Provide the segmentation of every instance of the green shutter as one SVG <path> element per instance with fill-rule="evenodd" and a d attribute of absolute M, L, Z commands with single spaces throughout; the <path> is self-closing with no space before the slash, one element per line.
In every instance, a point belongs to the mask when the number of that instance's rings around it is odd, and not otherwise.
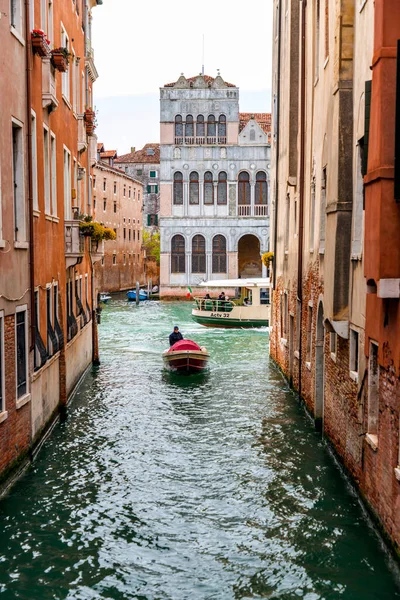
<path fill-rule="evenodd" d="M 150 226 L 151 224 L 151 216 L 149 213 L 147 216 L 147 226 Z"/>
<path fill-rule="evenodd" d="M 147 185 L 147 193 L 151 193 L 151 185 Z"/>
<path fill-rule="evenodd" d="M 154 215 L 155 217 L 155 226 L 158 226 L 158 214 Z"/>
<path fill-rule="evenodd" d="M 158 185 L 153 186 L 155 187 L 155 192 L 157 195 L 158 191 Z"/>

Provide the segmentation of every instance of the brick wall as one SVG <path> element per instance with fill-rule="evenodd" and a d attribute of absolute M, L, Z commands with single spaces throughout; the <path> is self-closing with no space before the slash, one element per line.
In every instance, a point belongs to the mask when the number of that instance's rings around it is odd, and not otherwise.
<path fill-rule="evenodd" d="M 7 417 L 0 425 L 0 480 L 6 476 L 8 471 L 26 454 L 30 446 L 31 432 L 31 422 L 30 401 L 17 410 L 16 405 L 16 365 L 15 354 L 16 350 L 15 345 L 15 315 L 14 314 L 4 318 L 4 329 L 5 343 L 4 347 L 5 381 L 5 400 L 6 404 L 5 409 L 8 413 Z"/>

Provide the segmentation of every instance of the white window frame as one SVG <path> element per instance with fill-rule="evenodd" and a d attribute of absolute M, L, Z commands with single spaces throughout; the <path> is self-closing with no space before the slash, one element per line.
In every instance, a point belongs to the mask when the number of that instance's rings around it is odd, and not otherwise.
<path fill-rule="evenodd" d="M 368 370 L 368 397 L 367 401 L 368 411 L 367 416 L 368 416 L 366 440 L 376 452 L 378 445 L 379 419 L 379 379 L 380 375 L 379 358 L 379 344 L 374 340 L 369 340 L 369 347 Z M 373 353 L 372 348 L 376 347 L 376 374 L 372 374 L 372 359 Z M 373 410 L 371 410 L 372 403 L 374 403 Z M 373 418 L 371 416 L 373 412 Z"/>
<path fill-rule="evenodd" d="M 57 216 L 57 154 L 56 135 L 50 130 L 50 154 L 51 176 L 51 212 L 53 216 Z"/>
<path fill-rule="evenodd" d="M 149 174 L 149 178 L 154 179 L 158 177 L 158 174 L 156 170 L 150 170 Z M 154 176 L 151 175 L 151 173 L 154 173 Z"/>
<path fill-rule="evenodd" d="M 350 341 L 349 363 L 350 376 L 354 381 L 358 381 L 359 366 L 360 354 L 360 338 L 359 331 L 353 327 L 350 327 L 349 333 Z M 356 342 L 357 348 L 355 345 Z"/>
<path fill-rule="evenodd" d="M 331 359 L 335 362 L 336 362 L 337 354 L 337 347 L 338 341 L 336 332 L 330 332 L 330 337 L 329 341 L 330 349 L 330 353 Z"/>
<path fill-rule="evenodd" d="M 65 220 L 71 220 L 72 218 L 71 178 L 71 153 L 67 147 L 63 144 L 63 161 L 64 183 L 64 216 Z"/>
<path fill-rule="evenodd" d="M 46 215 L 51 215 L 51 179 L 50 146 L 50 132 L 48 127 L 43 123 L 43 148 L 44 152 L 43 156 L 44 196 L 44 211 Z"/>
<path fill-rule="evenodd" d="M 70 68 L 68 67 L 66 71 L 62 73 L 62 95 L 68 106 L 70 107 L 71 94 L 70 85 Z M 69 37 L 63 24 L 61 22 L 61 47 L 66 48 L 70 53 L 70 46 Z"/>
<path fill-rule="evenodd" d="M 29 377 L 29 363 L 28 365 L 29 357 L 28 334 L 29 321 L 28 320 L 28 305 L 24 304 L 16 307 L 15 320 L 15 330 L 14 334 L 15 344 L 15 377 L 16 375 L 15 385 L 16 403 L 17 409 L 22 407 L 30 398 Z M 25 339 L 26 357 L 25 361 L 26 379 L 26 392 L 22 396 L 18 397 L 18 380 L 17 371 L 18 367 L 17 352 L 17 314 L 21 312 L 25 312 Z"/>
<path fill-rule="evenodd" d="M 14 160 L 14 149 L 12 144 L 11 150 L 12 164 L 12 174 L 13 186 L 18 178 L 20 188 L 15 191 L 14 187 L 13 201 L 14 209 L 14 246 L 21 242 L 25 244 L 27 243 L 26 236 L 26 198 L 25 177 L 24 162 L 25 158 L 24 147 L 24 132 L 23 123 L 12 117 L 11 122 L 12 130 L 17 129 L 19 130 L 17 161 L 16 166 Z M 14 178 L 14 174 L 18 168 L 18 174 L 16 178 Z M 11 139 L 13 145 L 14 136 L 12 131 L 12 135 Z"/>
<path fill-rule="evenodd" d="M 38 181 L 37 170 L 38 166 L 37 155 L 37 120 L 35 111 L 31 109 L 31 129 L 32 151 L 31 163 L 32 175 L 32 186 L 33 206 L 33 210 L 39 211 L 38 196 Z"/>
<path fill-rule="evenodd" d="M 22 35 L 23 14 L 22 7 L 22 0 L 10 0 L 10 28 L 12 32 L 17 34 L 18 40 Z"/>

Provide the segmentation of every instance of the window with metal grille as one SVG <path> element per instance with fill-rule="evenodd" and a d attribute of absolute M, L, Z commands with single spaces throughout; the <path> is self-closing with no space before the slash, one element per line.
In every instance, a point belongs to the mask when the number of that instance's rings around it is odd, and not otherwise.
<path fill-rule="evenodd" d="M 181 172 L 177 172 L 174 174 L 173 195 L 173 201 L 174 205 L 182 205 L 183 203 L 183 177 Z"/>
<path fill-rule="evenodd" d="M 260 205 L 267 205 L 267 182 L 266 173 L 262 172 L 258 172 L 256 175 L 255 196 L 255 204 Z"/>
<path fill-rule="evenodd" d="M 27 393 L 27 342 L 26 338 L 27 328 L 26 316 L 27 314 L 26 309 L 16 313 L 16 335 L 17 381 L 17 397 L 19 398 Z"/>
<path fill-rule="evenodd" d="M 227 204 L 227 173 L 223 171 L 221 172 L 220 172 L 218 176 L 217 199 L 217 204 L 218 204 L 222 205 Z"/>
<path fill-rule="evenodd" d="M 199 137 L 204 137 L 205 135 L 205 127 L 204 116 L 202 115 L 198 115 L 197 119 L 196 128 L 196 136 Z"/>
<path fill-rule="evenodd" d="M 207 137 L 215 137 L 216 135 L 216 125 L 215 116 L 212 114 L 208 116 L 207 129 Z"/>
<path fill-rule="evenodd" d="M 197 235 L 193 237 L 192 244 L 192 273 L 206 273 L 206 261 L 205 238 L 201 235 Z"/>
<path fill-rule="evenodd" d="M 248 172 L 242 172 L 239 174 L 238 189 L 238 201 L 239 205 L 250 205 L 251 201 L 250 192 L 250 180 Z"/>
<path fill-rule="evenodd" d="M 212 247 L 212 273 L 226 273 L 227 267 L 226 242 L 226 238 L 222 235 L 217 235 L 213 238 Z"/>
<path fill-rule="evenodd" d="M 182 235 L 174 235 L 171 241 L 171 273 L 185 273 L 185 241 Z"/>
<path fill-rule="evenodd" d="M 193 116 L 191 115 L 187 115 L 186 119 L 185 132 L 185 136 L 188 137 L 193 137 L 194 135 L 194 127 Z"/>
<path fill-rule="evenodd" d="M 200 204 L 199 203 L 199 177 L 198 172 L 194 171 L 190 173 L 189 182 L 189 204 L 194 205 Z"/>
<path fill-rule="evenodd" d="M 182 116 L 180 115 L 176 115 L 175 120 L 175 137 L 183 137 L 183 127 Z"/>
<path fill-rule="evenodd" d="M 204 173 L 204 204 L 205 204 L 209 205 L 214 203 L 214 193 L 213 176 L 212 172 L 208 171 Z"/>

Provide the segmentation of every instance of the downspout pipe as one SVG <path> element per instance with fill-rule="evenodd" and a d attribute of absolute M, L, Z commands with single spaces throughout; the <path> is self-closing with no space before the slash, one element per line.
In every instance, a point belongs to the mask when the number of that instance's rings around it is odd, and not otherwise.
<path fill-rule="evenodd" d="M 276 266 L 277 238 L 278 216 L 279 188 L 279 142 L 280 138 L 279 133 L 280 107 L 280 91 L 281 69 L 281 33 L 282 11 L 282 0 L 278 0 L 278 34 L 277 79 L 275 111 L 275 121 L 276 125 L 275 138 L 275 200 L 274 223 L 274 243 L 273 247 L 274 257 L 273 280 L 273 290 L 276 290 Z"/>
<path fill-rule="evenodd" d="M 26 106 L 27 122 L 26 126 L 27 134 L 27 162 L 28 184 L 28 203 L 29 225 L 29 249 L 30 303 L 31 307 L 30 322 L 30 351 L 34 351 L 35 345 L 36 324 L 35 303 L 35 278 L 34 267 L 35 267 L 33 211 L 33 188 L 32 165 L 32 119 L 31 112 L 32 102 L 31 81 L 32 59 L 30 39 L 30 0 L 25 0 L 25 26 L 26 38 L 25 42 L 26 56 Z"/>
<path fill-rule="evenodd" d="M 299 225 L 298 248 L 297 283 L 297 297 L 300 306 L 301 316 L 303 311 L 303 267 L 304 223 L 304 207 L 305 185 L 305 106 L 306 66 L 306 58 L 305 54 L 306 48 L 306 14 L 307 0 L 300 0 L 302 5 L 301 18 L 301 55 L 300 78 L 300 160 L 299 187 Z M 298 391 L 300 398 L 302 393 L 302 336 L 300 332 L 299 339 L 299 378 Z"/>

